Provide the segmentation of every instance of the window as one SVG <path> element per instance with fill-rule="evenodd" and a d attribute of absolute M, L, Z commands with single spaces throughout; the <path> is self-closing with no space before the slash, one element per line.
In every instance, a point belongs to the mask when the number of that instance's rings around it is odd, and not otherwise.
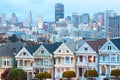
<path fill-rule="evenodd" d="M 80 58 L 80 62 L 84 61 L 83 60 L 83 56 L 78 57 Z"/>
<path fill-rule="evenodd" d="M 93 62 L 96 62 L 96 56 L 94 56 Z"/>
<path fill-rule="evenodd" d="M 61 63 L 61 60 L 59 56 L 58 59 L 58 63 Z"/>
<path fill-rule="evenodd" d="M 66 52 L 66 49 L 64 48 L 61 49 L 63 54 L 64 53 Z"/>
<path fill-rule="evenodd" d="M 10 66 L 10 61 L 12 60 L 8 59 L 4 59 L 3 61 L 3 65 L 6 66 Z"/>
<path fill-rule="evenodd" d="M 26 52 L 23 52 L 23 55 L 26 55 Z"/>
<path fill-rule="evenodd" d="M 105 55 L 103 55 L 103 61 L 105 61 Z"/>
<path fill-rule="evenodd" d="M 84 50 L 87 51 L 88 49 L 89 48 L 85 47 Z"/>
<path fill-rule="evenodd" d="M 92 62 L 92 56 L 88 56 L 88 61 L 91 62 Z"/>
<path fill-rule="evenodd" d="M 69 64 L 69 57 L 66 57 L 65 60 L 66 62 L 64 63 Z"/>
<path fill-rule="evenodd" d="M 44 50 L 42 48 L 41 53 L 42 54 L 44 54 Z"/>
<path fill-rule="evenodd" d="M 47 66 L 48 66 L 48 58 L 45 58 L 44 61 L 44 65 Z"/>
<path fill-rule="evenodd" d="M 71 57 L 71 64 L 73 64 L 73 57 Z"/>
<path fill-rule="evenodd" d="M 20 66 L 23 66 L 23 60 L 20 60 Z"/>
<path fill-rule="evenodd" d="M 116 60 L 116 55 L 115 54 L 111 54 L 111 62 L 115 62 Z"/>
<path fill-rule="evenodd" d="M 111 46 L 110 45 L 107 47 L 109 51 L 110 49 L 111 51 Z"/>
<path fill-rule="evenodd" d="M 120 62 L 120 55 L 117 55 L 117 62 Z"/>

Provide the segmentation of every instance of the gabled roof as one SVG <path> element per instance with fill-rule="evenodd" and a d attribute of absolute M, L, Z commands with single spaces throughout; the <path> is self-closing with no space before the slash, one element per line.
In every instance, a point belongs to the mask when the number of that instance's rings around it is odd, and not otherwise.
<path fill-rule="evenodd" d="M 116 38 L 118 39 L 112 39 L 110 40 L 120 51 L 120 38 Z"/>
<path fill-rule="evenodd" d="M 25 47 L 31 55 L 39 48 L 41 44 L 35 44 L 37 45 L 33 45 L 25 46 Z"/>
<path fill-rule="evenodd" d="M 51 53 L 52 53 L 63 43 L 61 42 L 55 42 L 57 43 L 49 44 L 43 44 L 44 47 Z"/>
<path fill-rule="evenodd" d="M 98 48 L 102 47 L 105 43 L 106 41 L 107 43 L 107 39 L 105 38 L 101 39 L 89 41 L 86 41 L 91 47 L 93 50 L 97 52 L 98 50 Z"/>
<path fill-rule="evenodd" d="M 16 55 L 14 55 L 9 47 L 5 45 L 6 46 L 1 46 L 0 49 L 0 56 L 7 56 L 14 57 Z"/>

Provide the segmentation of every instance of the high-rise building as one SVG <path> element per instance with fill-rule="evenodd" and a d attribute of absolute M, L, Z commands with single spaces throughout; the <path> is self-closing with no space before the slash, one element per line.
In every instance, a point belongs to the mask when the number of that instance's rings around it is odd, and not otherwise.
<path fill-rule="evenodd" d="M 64 18 L 64 5 L 60 3 L 56 3 L 58 4 L 55 4 L 55 22 L 59 21 L 59 19 Z"/>
<path fill-rule="evenodd" d="M 97 24 L 101 24 L 101 26 L 104 26 L 104 12 L 97 12 L 99 13 L 95 13 L 94 16 L 94 20 Z"/>
<path fill-rule="evenodd" d="M 13 24 L 17 24 L 18 23 L 18 19 L 15 13 L 12 13 L 10 20 L 10 23 Z"/>
<path fill-rule="evenodd" d="M 89 14 L 87 13 L 85 13 L 81 15 L 80 18 L 80 23 L 87 24 L 89 23 Z"/>
<path fill-rule="evenodd" d="M 30 9 L 29 10 L 29 13 L 28 20 L 31 27 L 32 21 L 32 13 Z"/>
<path fill-rule="evenodd" d="M 4 24 L 7 20 L 7 15 L 5 13 L 1 13 L 2 24 L 3 22 Z"/>
<path fill-rule="evenodd" d="M 43 27 L 43 20 L 42 16 L 38 15 L 37 17 L 36 15 L 36 24 L 38 29 L 42 29 Z"/>
<path fill-rule="evenodd" d="M 113 13 L 113 10 L 111 10 L 107 9 L 105 15 L 105 31 L 109 34 L 108 31 L 109 33 L 109 17 L 111 17 Z M 110 36 L 108 35 L 107 35 L 108 38 Z"/>
<path fill-rule="evenodd" d="M 120 37 L 120 16 L 116 16 L 112 17 L 109 17 L 109 37 L 112 38 Z"/>
<path fill-rule="evenodd" d="M 80 18 L 79 19 L 79 14 L 75 12 L 72 14 L 72 21 L 73 27 L 78 27 Z"/>

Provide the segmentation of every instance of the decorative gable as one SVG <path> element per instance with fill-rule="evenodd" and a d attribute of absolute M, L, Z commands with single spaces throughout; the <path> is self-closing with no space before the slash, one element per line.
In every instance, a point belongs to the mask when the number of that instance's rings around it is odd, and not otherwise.
<path fill-rule="evenodd" d="M 86 42 L 82 45 L 81 46 L 76 52 L 77 53 L 87 53 L 85 52 L 90 53 L 95 53 L 95 52 L 90 45 Z"/>
<path fill-rule="evenodd" d="M 35 56 L 42 56 L 51 55 L 46 48 L 42 45 L 35 51 L 36 52 L 32 55 Z"/>
<path fill-rule="evenodd" d="M 33 57 L 24 46 L 15 57 L 16 58 L 33 58 Z"/>
<path fill-rule="evenodd" d="M 119 50 L 109 39 L 100 49 L 99 51 L 102 52 L 109 52 L 107 51 L 112 52 L 118 52 Z"/>
<path fill-rule="evenodd" d="M 54 53 L 55 54 L 65 54 L 66 53 L 71 54 L 72 52 L 66 45 L 65 43 L 62 43 L 56 50 Z"/>

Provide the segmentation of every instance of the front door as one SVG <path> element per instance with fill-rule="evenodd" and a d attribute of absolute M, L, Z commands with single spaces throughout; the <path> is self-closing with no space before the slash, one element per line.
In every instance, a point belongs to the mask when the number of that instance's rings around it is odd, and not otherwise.
<path fill-rule="evenodd" d="M 82 76 L 82 68 L 79 68 L 79 76 Z"/>

